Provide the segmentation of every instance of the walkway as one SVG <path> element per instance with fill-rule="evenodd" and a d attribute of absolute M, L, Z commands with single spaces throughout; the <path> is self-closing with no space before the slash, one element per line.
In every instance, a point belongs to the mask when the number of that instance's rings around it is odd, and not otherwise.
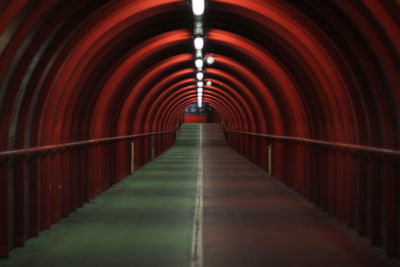
<path fill-rule="evenodd" d="M 204 135 L 206 141 L 211 135 L 214 145 L 208 145 L 203 148 L 203 194 L 204 198 L 203 225 L 203 242 L 204 266 L 211 267 L 259 267 L 366 267 L 400 266 L 400 261 L 390 260 L 384 256 L 383 250 L 371 248 L 366 240 L 359 238 L 353 233 L 289 189 L 222 143 L 218 144 L 216 140 L 223 139 L 218 126 L 207 125 Z"/>
<path fill-rule="evenodd" d="M 200 125 L 184 126 L 176 145 L 159 157 L 90 202 L 48 230 L 41 232 L 38 238 L 29 239 L 25 247 L 12 250 L 9 260 L 0 260 L 0 266 L 59 267 L 99 267 L 124 266 L 153 267 L 185 267 L 190 266 L 193 230 L 193 219 L 197 190 L 198 166 L 200 147 L 195 145 L 199 143 Z"/>
<path fill-rule="evenodd" d="M 9 260 L 0 260 L 0 266 L 30 266 L 34 267 L 67 266 L 137 266 L 188 267 L 192 265 L 194 256 L 199 258 L 196 264 L 209 267 L 259 266 L 282 267 L 312 266 L 371 267 L 400 266 L 398 261 L 386 258 L 381 250 L 369 247 L 366 240 L 357 237 L 316 208 L 256 167 L 226 146 L 218 124 L 191 124 L 183 126 L 175 146 L 124 180 L 48 230 L 40 233 L 40 237 L 29 240 L 25 247 L 13 250 Z M 203 222 L 195 228 L 197 217 Z M 204 198 L 197 198 L 200 187 L 202 193 Z M 203 207 L 202 212 L 196 213 L 196 207 Z M 199 236 L 195 240 L 199 246 L 195 246 L 193 236 Z"/>

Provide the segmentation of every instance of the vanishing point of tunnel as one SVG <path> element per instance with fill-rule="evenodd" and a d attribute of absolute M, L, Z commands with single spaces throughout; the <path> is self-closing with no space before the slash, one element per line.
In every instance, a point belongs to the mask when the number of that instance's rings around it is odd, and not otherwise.
<path fill-rule="evenodd" d="M 0 267 L 182 267 L 400 267 L 400 0 L 0 0 Z"/>

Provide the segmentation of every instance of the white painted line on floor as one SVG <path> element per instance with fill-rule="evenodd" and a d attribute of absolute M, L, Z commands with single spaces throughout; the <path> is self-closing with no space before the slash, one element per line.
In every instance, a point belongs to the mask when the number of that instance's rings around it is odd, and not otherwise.
<path fill-rule="evenodd" d="M 192 252 L 191 267 L 203 267 L 203 252 L 202 235 L 203 213 L 203 157 L 202 153 L 203 135 L 203 126 L 201 123 L 200 128 L 200 134 L 199 138 L 200 144 L 200 148 L 198 164 L 197 188 L 196 201 L 196 205 L 194 217 L 193 231 L 192 242 Z"/>

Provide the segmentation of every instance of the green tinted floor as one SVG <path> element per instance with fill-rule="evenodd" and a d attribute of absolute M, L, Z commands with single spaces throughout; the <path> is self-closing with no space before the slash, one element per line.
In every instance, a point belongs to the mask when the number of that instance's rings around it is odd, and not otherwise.
<path fill-rule="evenodd" d="M 17 248 L 12 251 L 9 259 L 0 260 L 0 266 L 58 267 L 63 266 L 169 266 L 190 266 L 191 258 L 194 214 L 196 202 L 198 163 L 200 152 L 199 142 L 200 124 L 183 125 L 179 138 L 175 146 L 124 180 L 96 198 L 48 230 L 41 232 L 38 238 L 30 239 L 23 248 Z"/>
<path fill-rule="evenodd" d="M 239 155 L 226 145 L 221 129 L 218 124 L 191 124 L 183 126 L 175 146 L 162 155 L 67 218 L 47 231 L 42 232 L 39 237 L 29 240 L 26 246 L 12 251 L 10 259 L 0 261 L 0 266 L 55 266 L 88 266 L 189 267 L 336 267 L 400 267 L 400 260 L 385 257 L 382 249 L 370 247 L 366 238 L 360 238 L 276 180 Z"/>

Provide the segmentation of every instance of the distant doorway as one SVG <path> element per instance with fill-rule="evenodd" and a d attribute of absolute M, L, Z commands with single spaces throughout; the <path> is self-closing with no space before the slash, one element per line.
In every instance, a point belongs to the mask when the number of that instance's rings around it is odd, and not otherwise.
<path fill-rule="evenodd" d="M 216 117 L 217 117 L 214 110 L 208 103 L 204 103 L 201 108 L 195 103 L 186 107 L 184 111 L 183 122 L 186 123 L 213 123 L 218 121 Z"/>

